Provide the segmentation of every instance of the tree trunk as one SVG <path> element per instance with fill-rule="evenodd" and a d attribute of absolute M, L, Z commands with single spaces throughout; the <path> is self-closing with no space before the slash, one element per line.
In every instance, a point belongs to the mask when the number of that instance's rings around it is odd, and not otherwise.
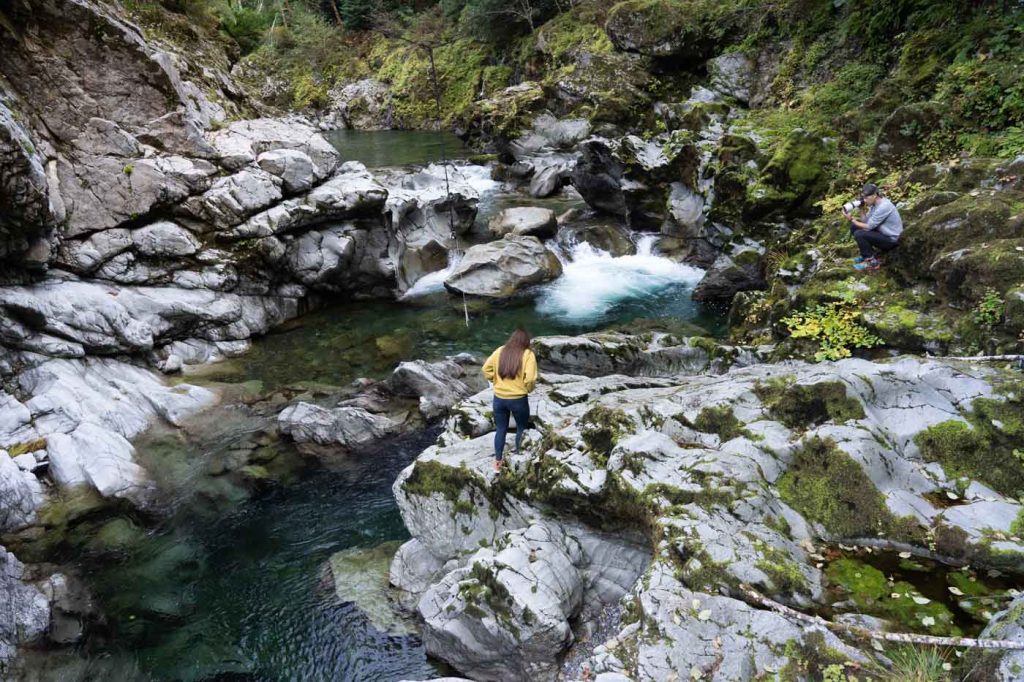
<path fill-rule="evenodd" d="M 336 0 L 328 0 L 330 6 L 332 10 L 338 26 L 344 26 L 344 23 L 340 14 L 338 10 Z"/>

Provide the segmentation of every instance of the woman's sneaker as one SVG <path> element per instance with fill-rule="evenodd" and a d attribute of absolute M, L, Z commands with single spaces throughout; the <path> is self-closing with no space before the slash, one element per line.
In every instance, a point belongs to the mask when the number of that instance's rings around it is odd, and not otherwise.
<path fill-rule="evenodd" d="M 859 256 L 853 259 L 854 266 L 855 265 L 859 264 L 865 261 L 865 259 L 863 256 Z"/>

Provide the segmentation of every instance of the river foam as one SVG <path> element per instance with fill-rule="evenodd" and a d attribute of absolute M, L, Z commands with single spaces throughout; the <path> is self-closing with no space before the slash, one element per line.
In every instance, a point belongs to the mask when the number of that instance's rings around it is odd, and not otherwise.
<path fill-rule="evenodd" d="M 683 289 L 692 289 L 705 273 L 700 269 L 673 261 L 654 252 L 654 236 L 646 235 L 639 239 L 636 254 L 615 257 L 586 243 L 576 244 L 569 254 L 562 254 L 564 270 L 561 277 L 543 288 L 537 300 L 537 309 L 541 314 L 578 324 L 597 321 L 606 316 L 618 305 L 633 300 L 642 299 L 677 287 L 684 296 Z"/>

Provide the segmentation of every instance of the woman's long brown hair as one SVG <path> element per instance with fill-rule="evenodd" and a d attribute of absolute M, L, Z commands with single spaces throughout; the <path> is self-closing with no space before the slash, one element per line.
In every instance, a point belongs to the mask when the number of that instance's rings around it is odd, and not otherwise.
<path fill-rule="evenodd" d="M 510 379 L 517 377 L 522 372 L 523 357 L 524 351 L 530 347 L 531 336 L 523 328 L 517 328 L 505 343 L 499 356 L 498 367 L 498 374 L 501 378 Z"/>

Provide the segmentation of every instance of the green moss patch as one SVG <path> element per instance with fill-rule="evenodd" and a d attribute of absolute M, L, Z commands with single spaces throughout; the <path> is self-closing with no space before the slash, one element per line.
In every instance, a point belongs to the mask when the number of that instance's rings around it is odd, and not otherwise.
<path fill-rule="evenodd" d="M 45 438 L 41 438 L 30 441 L 15 443 L 2 447 L 8 454 L 12 458 L 25 454 L 35 452 L 46 448 L 47 442 Z"/>
<path fill-rule="evenodd" d="M 633 433 L 636 429 L 636 423 L 623 410 L 610 408 L 599 405 L 590 409 L 582 416 L 580 421 L 581 435 L 595 462 L 602 466 L 607 462 L 607 458 L 613 448 L 623 436 Z"/>
<path fill-rule="evenodd" d="M 742 422 L 736 417 L 732 408 L 726 405 L 721 405 L 702 409 L 691 424 L 698 431 L 717 434 L 723 443 L 740 436 L 751 438 L 752 434 L 744 427 Z"/>
<path fill-rule="evenodd" d="M 862 405 L 857 399 L 848 397 L 845 384 L 835 381 L 807 385 L 799 384 L 788 384 L 777 381 L 773 383 L 755 385 L 754 392 L 766 407 L 769 415 L 789 428 L 803 430 L 831 421 L 842 423 L 852 419 L 863 419 L 865 415 Z"/>
<path fill-rule="evenodd" d="M 1024 461 L 1018 453 L 1024 434 L 1020 398 L 1003 401 L 981 398 L 972 403 L 973 412 L 967 415 L 971 423 L 953 420 L 934 425 L 918 434 L 914 439 L 926 461 L 939 462 L 949 477 L 966 477 L 977 480 L 1008 496 L 1017 497 L 1024 495 Z"/>
<path fill-rule="evenodd" d="M 410 495 L 429 496 L 438 492 L 450 502 L 456 502 L 467 487 L 476 487 L 484 482 L 475 474 L 460 468 L 448 466 L 432 460 L 418 460 L 415 464 L 412 472 L 403 484 L 403 490 Z"/>
<path fill-rule="evenodd" d="M 778 489 L 781 499 L 809 519 L 819 522 L 834 536 L 842 538 L 870 536 L 893 525 L 894 520 L 884 503 L 883 497 L 859 465 L 830 440 L 812 438 L 793 454 L 789 468 L 778 481 Z"/>

